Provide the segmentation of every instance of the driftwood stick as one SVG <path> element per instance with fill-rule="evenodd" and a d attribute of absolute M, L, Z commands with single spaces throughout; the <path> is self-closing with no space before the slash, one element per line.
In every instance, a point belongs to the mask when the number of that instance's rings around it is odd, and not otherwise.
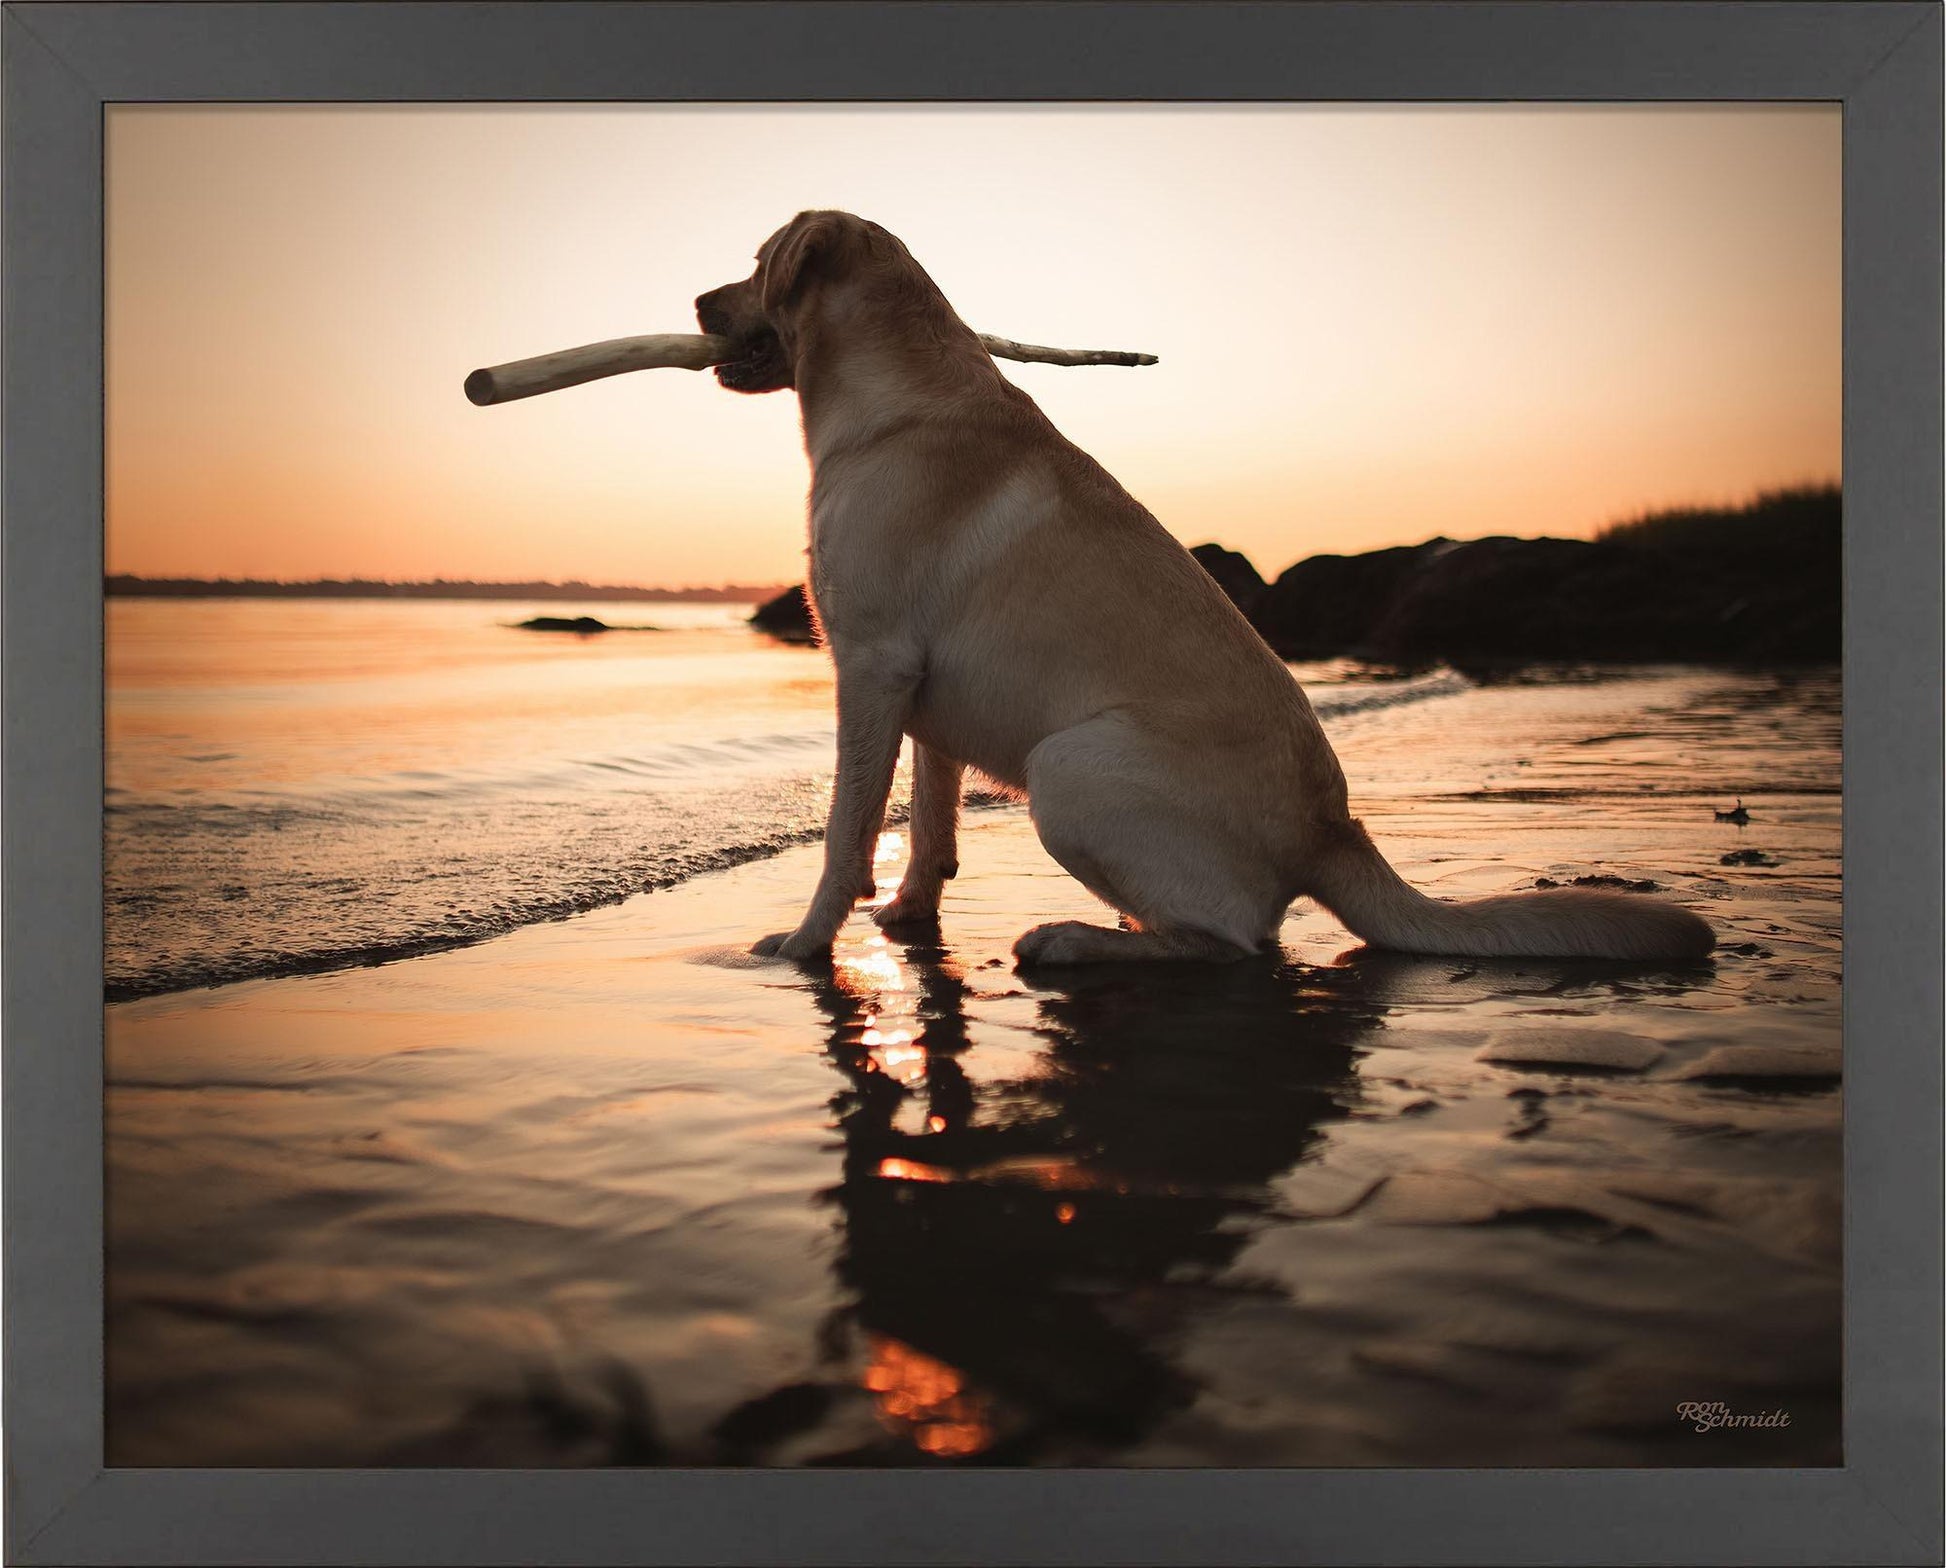
<path fill-rule="evenodd" d="M 704 369 L 735 357 L 731 339 L 695 334 L 655 334 L 604 341 L 474 371 L 465 379 L 465 394 L 473 404 L 484 406 L 516 400 L 623 373 L 656 368 Z M 1061 349 L 1024 344 L 981 333 L 980 341 L 992 356 L 1016 361 L 1071 366 L 1100 365 L 1142 366 L 1158 363 L 1155 355 L 1122 351 Z"/>
<path fill-rule="evenodd" d="M 471 372 L 465 380 L 466 397 L 476 405 L 485 406 L 532 396 L 623 373 L 655 368 L 703 369 L 733 357 L 730 340 L 720 337 L 689 334 L 657 334 L 598 342 Z"/>
<path fill-rule="evenodd" d="M 982 345 L 991 356 L 1020 362 L 1070 366 L 1108 365 L 1121 366 L 1145 366 L 1159 363 L 1156 355 L 1138 352 L 1101 350 L 1071 350 L 1026 344 L 984 333 L 979 335 Z"/>

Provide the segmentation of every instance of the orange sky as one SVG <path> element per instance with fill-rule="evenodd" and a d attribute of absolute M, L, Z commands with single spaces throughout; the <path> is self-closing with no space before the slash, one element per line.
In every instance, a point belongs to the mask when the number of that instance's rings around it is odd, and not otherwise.
<path fill-rule="evenodd" d="M 1581 534 L 1647 506 L 1736 499 L 1762 487 L 1838 476 L 1840 455 L 1840 117 L 1834 107 L 1724 107 L 556 108 L 121 106 L 108 116 L 108 569 L 188 575 L 536 578 L 667 585 L 789 581 L 800 576 L 806 477 L 793 397 L 739 398 L 685 371 L 644 372 L 484 411 L 465 402 L 460 382 L 472 367 L 622 334 L 693 329 L 692 297 L 749 271 L 756 244 L 801 207 L 844 206 L 898 232 L 974 327 L 1030 341 L 1158 352 L 1154 369 L 1006 368 L 1187 544 L 1213 538 L 1246 552 L 1268 576 L 1307 554 L 1495 532 Z"/>

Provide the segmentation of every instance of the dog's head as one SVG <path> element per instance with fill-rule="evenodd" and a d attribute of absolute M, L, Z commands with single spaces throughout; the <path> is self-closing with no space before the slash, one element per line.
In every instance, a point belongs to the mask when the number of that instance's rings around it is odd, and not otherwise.
<path fill-rule="evenodd" d="M 757 253 L 755 270 L 749 278 L 711 290 L 695 300 L 698 323 L 705 333 L 729 338 L 737 349 L 736 357 L 714 368 L 723 387 L 743 393 L 763 393 L 792 388 L 796 383 L 796 362 L 803 336 L 801 327 L 829 304 L 829 295 L 870 253 L 873 235 L 885 232 L 847 212 L 807 210 L 767 239 Z"/>

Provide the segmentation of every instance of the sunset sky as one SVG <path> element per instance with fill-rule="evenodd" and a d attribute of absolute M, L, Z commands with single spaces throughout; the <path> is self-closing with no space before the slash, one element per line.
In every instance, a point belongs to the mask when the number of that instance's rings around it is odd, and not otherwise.
<path fill-rule="evenodd" d="M 799 579 L 806 477 L 793 395 L 741 398 L 680 370 L 639 373 L 487 410 L 467 404 L 460 386 L 470 368 L 618 335 L 693 330 L 693 296 L 749 272 L 757 244 L 802 207 L 846 207 L 900 234 L 974 328 L 1030 341 L 1157 352 L 1150 369 L 1007 367 L 1069 437 L 1093 453 L 1184 542 L 1223 541 L 1271 575 L 1307 554 L 1499 532 L 1578 535 L 1654 505 L 1736 500 L 1764 487 L 1838 477 L 1840 454 L 1840 119 L 1834 108 L 852 107 L 186 108 L 112 107 L 108 122 L 108 569 L 154 575 L 536 578 L 670 586 Z"/>

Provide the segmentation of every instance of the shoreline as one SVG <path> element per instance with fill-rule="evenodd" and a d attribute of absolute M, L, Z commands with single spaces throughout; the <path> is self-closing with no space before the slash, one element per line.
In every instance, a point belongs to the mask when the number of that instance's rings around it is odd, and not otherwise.
<path fill-rule="evenodd" d="M 269 957 L 221 955 L 161 971 L 108 975 L 103 984 L 105 1005 L 213 989 L 260 979 L 295 978 L 386 965 L 469 948 L 535 925 L 567 920 L 821 840 L 822 825 L 777 830 L 760 841 L 718 844 L 681 863 L 650 871 L 638 882 L 564 896 L 541 907 L 474 918 L 459 910 L 450 918 L 464 929 L 410 931 L 336 948 L 312 948 Z M 1629 665 L 1612 667 L 1543 666 L 1483 679 L 1437 668 L 1421 674 L 1376 674 L 1348 683 L 1372 694 L 1365 697 L 1339 697 L 1330 710 L 1320 710 L 1329 735 L 1366 712 L 1426 698 L 1462 697 L 1490 687 L 1737 678 L 1760 680 L 1837 680 L 1836 667 L 1721 669 L 1689 665 Z M 963 809 L 973 813 L 1005 804 L 1005 796 L 969 788 Z M 903 757 L 888 824 L 896 826 L 905 820 L 904 790 L 908 763 Z M 1442 678 L 1453 683 L 1451 690 L 1438 685 Z"/>

